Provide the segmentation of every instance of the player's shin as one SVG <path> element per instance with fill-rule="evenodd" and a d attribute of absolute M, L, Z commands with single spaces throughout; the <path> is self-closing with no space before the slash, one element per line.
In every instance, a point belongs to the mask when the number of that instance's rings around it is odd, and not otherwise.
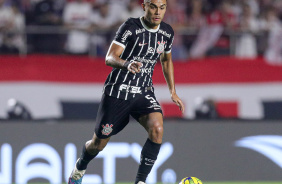
<path fill-rule="evenodd" d="M 87 152 L 86 147 L 84 144 L 82 151 L 82 153 L 76 165 L 77 169 L 80 170 L 85 170 L 87 167 L 88 163 L 98 155 L 98 153 L 97 153 L 94 155 L 91 154 Z"/>
<path fill-rule="evenodd" d="M 153 166 L 157 158 L 161 145 L 162 144 L 155 143 L 153 142 L 148 138 L 141 152 L 141 159 L 136 178 L 135 183 L 136 184 L 140 181 L 145 182 L 145 181 Z"/>

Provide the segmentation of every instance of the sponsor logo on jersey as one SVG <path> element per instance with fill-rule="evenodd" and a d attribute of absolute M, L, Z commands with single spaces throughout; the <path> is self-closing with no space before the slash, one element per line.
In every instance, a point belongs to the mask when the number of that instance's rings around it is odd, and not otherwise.
<path fill-rule="evenodd" d="M 141 33 L 145 32 L 145 28 L 141 29 L 136 30 L 136 35 Z"/>
<path fill-rule="evenodd" d="M 103 135 L 108 135 L 112 132 L 113 128 L 112 130 L 113 124 L 108 125 L 110 124 L 105 124 L 107 125 L 102 125 L 102 129 L 103 128 L 101 132 L 102 132 Z"/>
<path fill-rule="evenodd" d="M 120 84 L 119 91 L 127 92 L 135 94 L 137 93 L 141 94 L 142 93 L 141 88 L 141 87 L 134 86 L 130 86 L 125 84 L 122 84 L 121 86 Z"/>
<path fill-rule="evenodd" d="M 128 30 L 126 30 L 123 35 L 121 39 L 123 43 L 124 42 L 125 42 L 129 35 L 130 37 L 132 34 L 132 32 Z"/>
<path fill-rule="evenodd" d="M 165 44 L 167 42 L 161 41 L 163 42 L 158 41 L 158 44 L 157 53 L 161 54 L 160 53 L 164 52 Z"/>
<path fill-rule="evenodd" d="M 150 73 L 152 72 L 152 68 L 141 68 L 141 73 L 147 73 L 145 74 Z"/>
<path fill-rule="evenodd" d="M 165 31 L 161 29 L 159 29 L 158 33 L 160 33 L 169 38 L 171 37 L 171 34 L 169 34 Z"/>
<path fill-rule="evenodd" d="M 133 57 L 133 60 L 136 61 L 142 62 L 145 63 L 149 63 L 153 64 L 157 61 L 155 60 L 145 59 L 138 56 L 137 57 Z"/>

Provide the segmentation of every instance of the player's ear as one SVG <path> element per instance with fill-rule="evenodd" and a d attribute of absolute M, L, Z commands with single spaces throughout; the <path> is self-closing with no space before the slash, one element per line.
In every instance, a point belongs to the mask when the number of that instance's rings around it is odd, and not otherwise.
<path fill-rule="evenodd" d="M 145 11 L 145 4 L 143 2 L 142 5 L 143 11 Z"/>

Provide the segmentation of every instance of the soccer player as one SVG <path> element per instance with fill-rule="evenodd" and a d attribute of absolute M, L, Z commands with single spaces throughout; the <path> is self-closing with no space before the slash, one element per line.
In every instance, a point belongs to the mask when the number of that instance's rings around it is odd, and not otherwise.
<path fill-rule="evenodd" d="M 106 56 L 106 65 L 113 67 L 105 82 L 102 99 L 98 111 L 95 130 L 93 138 L 85 143 L 80 157 L 77 161 L 69 179 L 69 184 L 80 184 L 88 164 L 107 144 L 111 136 L 117 134 L 128 124 L 130 115 L 140 123 L 148 133 L 148 137 L 141 151 L 141 159 L 134 184 L 144 184 L 157 158 L 161 146 L 163 134 L 163 119 L 161 107 L 155 97 L 152 79 L 155 64 L 160 57 L 163 72 L 171 95 L 172 100 L 184 113 L 184 106 L 181 100 L 176 93 L 174 79 L 174 72 L 171 53 L 171 49 L 174 36 L 174 32 L 170 25 L 166 24 L 162 20 L 166 11 L 167 4 L 167 0 L 144 0 L 142 7 L 144 11 L 144 16 L 137 18 L 130 18 L 120 26 Z"/>

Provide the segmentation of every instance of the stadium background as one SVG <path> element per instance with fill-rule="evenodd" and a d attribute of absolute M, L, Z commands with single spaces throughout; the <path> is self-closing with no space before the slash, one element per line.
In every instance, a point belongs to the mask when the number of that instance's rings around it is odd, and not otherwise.
<path fill-rule="evenodd" d="M 282 107 L 282 0 L 170 0 L 165 20 L 173 26 L 176 36 L 173 51 L 176 87 L 179 95 L 187 107 L 183 116 L 172 102 L 162 73 L 160 63 L 156 65 L 153 79 L 156 95 L 164 111 L 165 123 L 164 150 L 156 169 L 148 179 L 148 183 L 162 182 L 167 183 L 175 183 L 186 176 L 197 176 L 205 182 L 218 181 L 281 181 L 282 155 L 281 135 Z M 105 53 L 120 23 L 130 16 L 140 16 L 140 1 L 118 0 L 109 1 L 105 0 L 74 1 L 62 0 L 0 0 L 0 145 L 0 184 L 36 182 L 61 183 L 68 177 L 77 154 L 80 154 L 80 145 L 92 135 L 97 110 L 102 92 L 103 83 L 111 69 L 104 64 Z M 120 172 L 126 168 L 135 168 L 139 157 L 138 152 L 144 141 L 146 134 L 135 120 L 131 122 L 124 132 L 114 137 L 111 146 L 90 166 L 86 180 L 96 183 L 130 182 L 134 180 L 135 170 Z M 116 147 L 122 147 L 121 152 L 115 153 Z"/>

